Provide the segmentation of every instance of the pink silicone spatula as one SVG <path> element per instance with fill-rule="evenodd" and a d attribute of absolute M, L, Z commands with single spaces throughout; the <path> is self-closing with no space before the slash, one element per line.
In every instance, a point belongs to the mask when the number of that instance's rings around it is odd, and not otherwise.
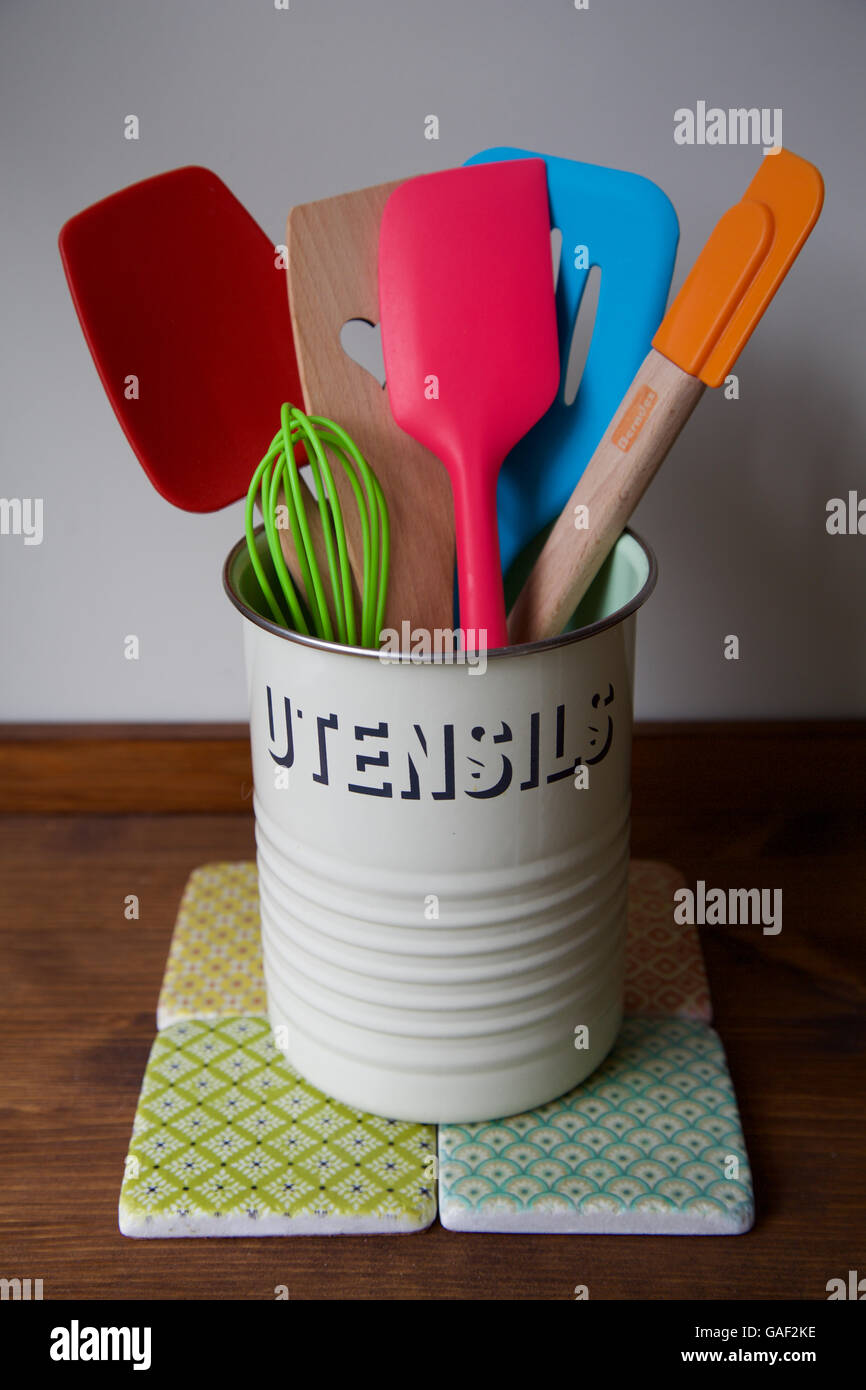
<path fill-rule="evenodd" d="M 504 457 L 551 405 L 559 383 L 559 359 L 545 162 L 535 159 L 473 166 L 421 176 L 400 184 L 385 204 L 379 239 L 379 291 L 382 344 L 389 401 L 396 423 L 440 458 L 450 475 L 454 501 L 461 625 L 467 646 L 503 648 L 508 642 L 496 516 L 496 480 Z"/>

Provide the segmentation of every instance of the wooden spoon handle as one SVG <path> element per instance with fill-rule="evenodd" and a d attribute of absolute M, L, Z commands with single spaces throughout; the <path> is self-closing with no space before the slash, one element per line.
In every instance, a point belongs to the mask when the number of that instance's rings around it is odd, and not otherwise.
<path fill-rule="evenodd" d="M 570 499 L 556 523 L 508 618 L 510 642 L 515 645 L 549 638 L 562 632 L 704 391 L 704 384 L 651 348 L 627 392 L 613 422 L 596 449 Z"/>

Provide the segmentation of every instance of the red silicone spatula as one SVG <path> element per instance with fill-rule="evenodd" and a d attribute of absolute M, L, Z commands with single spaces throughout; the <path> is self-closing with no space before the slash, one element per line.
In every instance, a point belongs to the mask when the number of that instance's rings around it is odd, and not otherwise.
<path fill-rule="evenodd" d="M 270 240 L 220 179 L 206 168 L 185 167 L 134 184 L 86 209 L 65 224 L 59 238 L 61 256 L 78 317 L 104 387 L 127 438 L 154 487 L 174 505 L 197 513 L 219 509 L 245 495 L 253 472 L 279 426 L 281 403 L 302 401 L 283 271 Z"/>
<path fill-rule="evenodd" d="M 468 646 L 503 648 L 508 642 L 496 518 L 496 478 L 506 454 L 551 405 L 559 383 L 559 363 L 546 172 L 543 160 L 522 160 L 460 168 L 405 181 L 391 194 L 383 212 L 379 246 L 379 288 L 382 343 L 389 401 L 397 423 L 439 457 L 450 474 L 454 500 L 461 626 Z"/>

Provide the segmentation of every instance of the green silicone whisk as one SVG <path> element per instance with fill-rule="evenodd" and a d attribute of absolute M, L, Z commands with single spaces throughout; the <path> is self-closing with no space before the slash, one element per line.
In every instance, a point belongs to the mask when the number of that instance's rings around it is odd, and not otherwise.
<path fill-rule="evenodd" d="M 281 626 L 339 644 L 378 648 L 386 600 L 390 550 L 388 513 L 383 491 L 373 472 L 348 434 L 337 423 L 284 404 L 281 410 L 281 427 L 252 477 L 247 497 L 245 523 L 247 544 L 253 568 L 274 621 Z M 342 512 L 327 451 L 336 456 L 345 471 L 360 513 L 363 547 L 363 578 L 360 601 L 360 639 Z M 254 540 L 254 505 L 259 494 L 268 546 L 286 612 L 281 605 L 265 573 Z M 330 591 L 330 605 L 309 529 L 306 505 L 317 505 L 321 517 Z M 288 522 L 300 564 L 304 592 L 299 595 L 284 561 L 278 531 Z M 295 451 L 298 442 L 304 444 L 316 492 L 315 499 L 300 476 Z M 282 485 L 285 502 L 277 503 Z"/>

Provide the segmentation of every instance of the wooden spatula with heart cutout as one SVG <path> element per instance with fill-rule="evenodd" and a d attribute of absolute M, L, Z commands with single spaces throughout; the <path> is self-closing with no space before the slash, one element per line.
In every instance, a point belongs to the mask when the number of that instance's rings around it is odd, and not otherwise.
<path fill-rule="evenodd" d="M 400 631 L 404 621 L 430 632 L 453 627 L 454 520 L 449 477 L 437 458 L 398 427 L 392 415 L 387 393 L 371 374 L 348 356 L 340 343 L 343 324 L 357 318 L 376 325 L 379 317 L 378 270 L 379 227 L 385 203 L 400 180 L 292 208 L 287 222 L 288 288 L 297 360 L 306 411 L 333 419 L 348 431 L 376 473 L 388 503 L 391 526 L 391 561 L 385 626 Z M 345 477 L 336 478 L 346 524 L 350 561 L 357 577 L 363 570 L 362 531 Z"/>

